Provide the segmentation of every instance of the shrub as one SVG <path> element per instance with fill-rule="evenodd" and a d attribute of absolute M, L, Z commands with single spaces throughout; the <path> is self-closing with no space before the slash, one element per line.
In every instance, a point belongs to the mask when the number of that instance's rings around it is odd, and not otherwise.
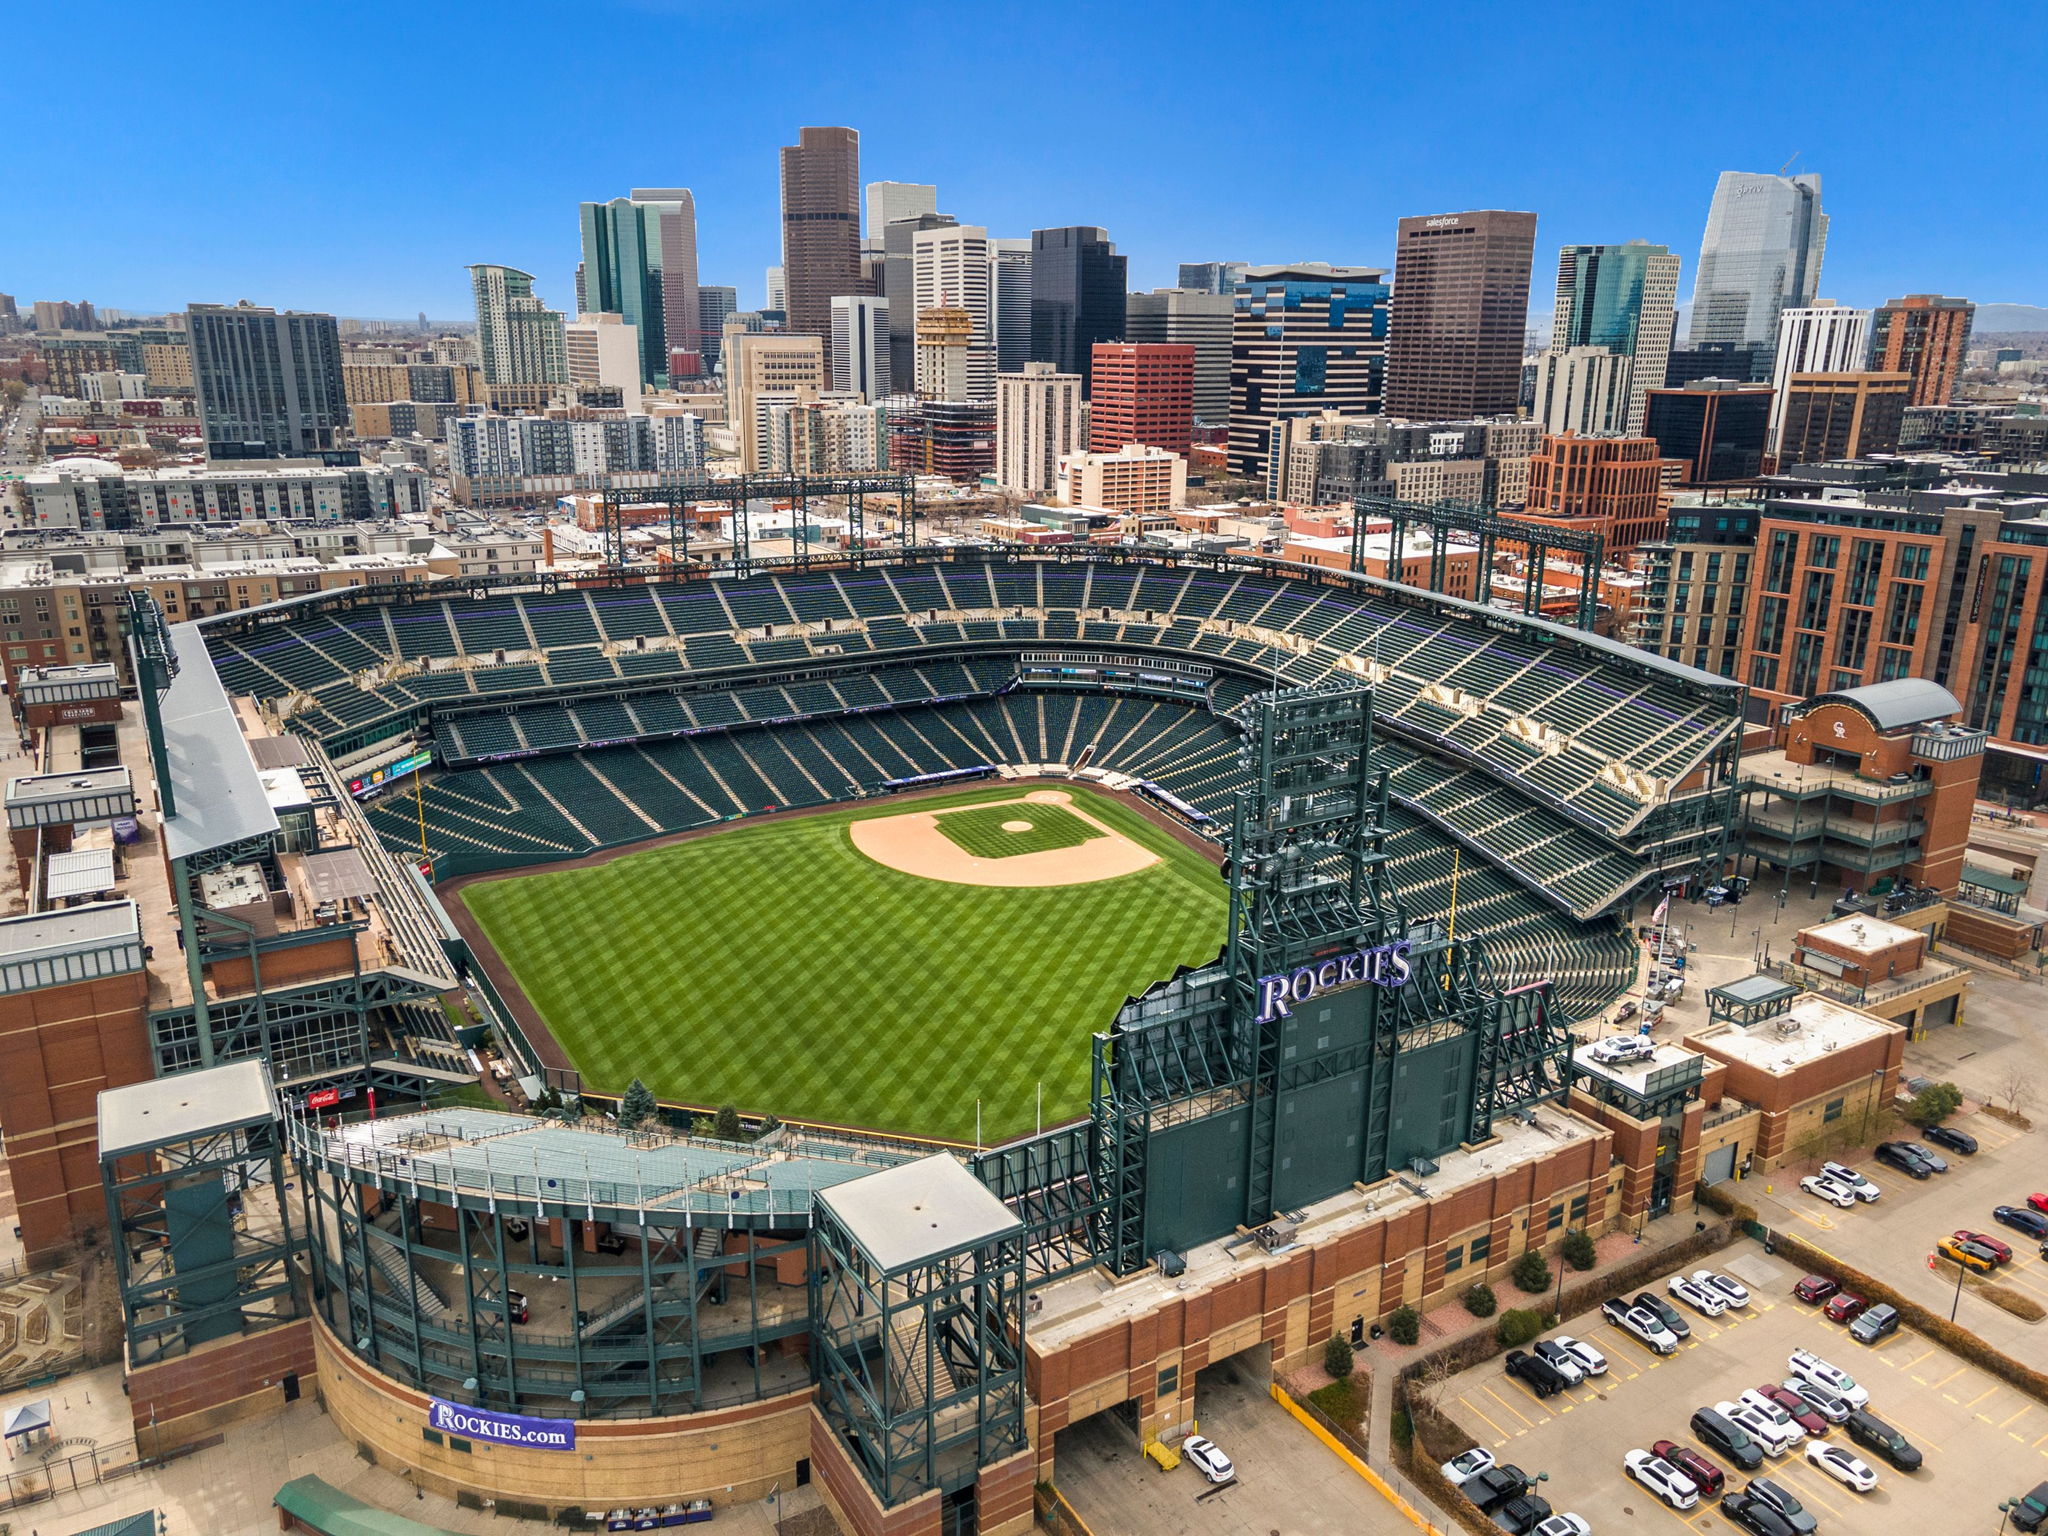
<path fill-rule="evenodd" d="M 1951 1082 L 1930 1083 L 1913 1097 L 1903 1112 L 1906 1119 L 1923 1128 L 1938 1124 L 1958 1108 L 1962 1099 L 1961 1091 Z"/>
<path fill-rule="evenodd" d="M 1463 1294 L 1462 1301 L 1467 1310 L 1475 1317 L 1483 1318 L 1493 1315 L 1498 1307 L 1497 1298 L 1491 1287 L 1482 1282 L 1468 1288 Z"/>
<path fill-rule="evenodd" d="M 760 1135 L 765 1136 L 781 1128 L 782 1124 L 778 1117 L 771 1112 L 765 1115 L 760 1124 Z"/>
<path fill-rule="evenodd" d="M 1542 1333 L 1544 1325 L 1543 1313 L 1533 1309 L 1509 1309 L 1501 1314 L 1497 1329 L 1497 1336 L 1501 1344 L 1510 1348 L 1519 1347 L 1532 1341 Z"/>
<path fill-rule="evenodd" d="M 1553 1277 L 1548 1261 L 1539 1250 L 1530 1249 L 1517 1259 L 1511 1271 L 1511 1277 L 1515 1285 L 1524 1292 L 1533 1294 L 1545 1291 L 1550 1287 Z"/>
<path fill-rule="evenodd" d="M 732 1141 L 739 1140 L 743 1134 L 741 1120 L 737 1107 L 729 1103 L 722 1105 L 717 1109 L 714 1120 L 714 1135 L 720 1139 Z"/>
<path fill-rule="evenodd" d="M 1386 1332 L 1395 1343 L 1410 1347 L 1419 1341 L 1421 1316 L 1412 1306 L 1402 1305 L 1389 1314 L 1386 1324 Z"/>
<path fill-rule="evenodd" d="M 1993 1305 L 2024 1321 L 2035 1322 L 2048 1315 L 2048 1310 L 2040 1303 L 2005 1286 L 1987 1283 L 1974 1286 L 1971 1292 Z"/>
<path fill-rule="evenodd" d="M 618 1123 L 623 1127 L 630 1128 L 637 1127 L 657 1113 L 657 1106 L 654 1096 L 638 1076 L 632 1079 L 620 1101 L 617 1115 Z"/>
<path fill-rule="evenodd" d="M 1334 1380 L 1343 1380 L 1351 1376 L 1354 1366 L 1354 1354 L 1350 1341 L 1341 1335 L 1333 1335 L 1326 1343 L 1323 1355 L 1323 1369 Z"/>
<path fill-rule="evenodd" d="M 1574 1270 L 1583 1271 L 1591 1270 L 1597 1261 L 1596 1245 L 1591 1235 L 1582 1229 L 1574 1229 L 1565 1236 L 1561 1248 L 1561 1256 Z"/>
<path fill-rule="evenodd" d="M 1391 1422 L 1391 1437 L 1395 1446 L 1405 1453 L 1412 1444 L 1414 1435 L 1413 1423 L 1407 1409 L 1403 1408 L 1394 1410 Z"/>

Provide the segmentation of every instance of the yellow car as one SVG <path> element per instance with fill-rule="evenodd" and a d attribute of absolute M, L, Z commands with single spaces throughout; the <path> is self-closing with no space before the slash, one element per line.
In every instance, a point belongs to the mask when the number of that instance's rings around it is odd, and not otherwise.
<path fill-rule="evenodd" d="M 1988 1273 L 1996 1268 L 1996 1261 L 1992 1256 L 1976 1244 L 1965 1242 L 1952 1237 L 1944 1237 L 1938 1242 L 1936 1250 L 1938 1256 L 1976 1273 Z"/>

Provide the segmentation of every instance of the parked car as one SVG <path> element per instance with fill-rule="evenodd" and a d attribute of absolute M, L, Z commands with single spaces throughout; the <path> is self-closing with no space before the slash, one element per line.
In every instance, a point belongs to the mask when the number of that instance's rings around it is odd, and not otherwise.
<path fill-rule="evenodd" d="M 1994 1219 L 2000 1223 L 2019 1230 L 2036 1239 L 2048 1238 L 2048 1217 L 2026 1207 L 2002 1205 L 1993 1210 Z"/>
<path fill-rule="evenodd" d="M 1912 1472 L 1919 1470 L 1922 1464 L 1922 1454 L 1900 1431 L 1860 1409 L 1845 1421 L 1846 1433 L 1857 1443 L 1873 1450 L 1901 1471 Z"/>
<path fill-rule="evenodd" d="M 1674 1509 L 1691 1509 L 1699 1503 L 1699 1491 L 1696 1484 L 1670 1464 L 1647 1450 L 1631 1449 L 1624 1455 L 1624 1469 L 1627 1475 L 1642 1485 Z"/>
<path fill-rule="evenodd" d="M 1569 1383 L 1562 1373 L 1540 1356 L 1521 1350 L 1513 1350 L 1506 1355 L 1504 1362 L 1506 1373 L 1521 1380 L 1540 1398 L 1547 1398 L 1563 1390 Z"/>
<path fill-rule="evenodd" d="M 1690 1277 L 1694 1283 L 1721 1296 L 1730 1306 L 1743 1307 L 1749 1305 L 1751 1298 L 1749 1290 L 1732 1278 L 1720 1272 L 1703 1269 L 1694 1272 Z"/>
<path fill-rule="evenodd" d="M 1471 1478 L 1496 1465 L 1496 1458 L 1491 1452 L 1481 1447 L 1475 1446 L 1442 1464 L 1440 1470 L 1445 1478 L 1454 1486 L 1461 1486 Z"/>
<path fill-rule="evenodd" d="M 1847 1209 L 1857 1204 L 1857 1197 L 1850 1188 L 1820 1174 L 1812 1174 L 1799 1180 L 1799 1189 L 1840 1208 Z"/>
<path fill-rule="evenodd" d="M 1843 1423 L 1856 1406 L 1840 1394 L 1825 1386 L 1796 1376 L 1783 1383 L 1784 1389 L 1798 1396 L 1812 1411 L 1819 1414 L 1830 1424 Z"/>
<path fill-rule="evenodd" d="M 1849 1403 L 1852 1408 L 1861 1410 L 1869 1402 L 1869 1393 L 1848 1374 L 1808 1350 L 1794 1350 L 1789 1357 L 1789 1367 L 1794 1375 L 1823 1387 Z"/>
<path fill-rule="evenodd" d="M 1692 1434 L 1702 1443 L 1743 1471 L 1752 1471 L 1763 1465 L 1763 1451 L 1743 1428 L 1714 1408 L 1703 1407 L 1692 1415 L 1688 1426 Z"/>
<path fill-rule="evenodd" d="M 1944 1237 L 1937 1242 L 1935 1252 L 1938 1257 L 1976 1273 L 1989 1273 L 1997 1267 L 1999 1261 L 1991 1251 L 1971 1241 L 1954 1237 Z"/>
<path fill-rule="evenodd" d="M 1755 1390 L 1755 1394 L 1775 1404 L 1789 1415 L 1792 1421 L 1810 1436 L 1824 1435 L 1829 1425 L 1828 1418 L 1805 1400 L 1796 1390 L 1776 1383 L 1767 1382 Z"/>
<path fill-rule="evenodd" d="M 1727 1496 L 1721 1503 L 1722 1513 L 1751 1536 L 1795 1536 L 1793 1528 L 1777 1510 L 1751 1492 L 1737 1492 Z"/>
<path fill-rule="evenodd" d="M 1693 1482 L 1703 1498 L 1717 1498 L 1724 1489 L 1726 1478 L 1722 1470 L 1700 1453 L 1678 1442 L 1658 1439 L 1651 1446 L 1652 1453 L 1669 1463 Z"/>
<path fill-rule="evenodd" d="M 1588 1051 L 1589 1060 L 1601 1064 L 1610 1065 L 1649 1060 L 1655 1055 L 1656 1045 L 1649 1037 L 1639 1034 L 1622 1034 L 1605 1037 L 1594 1044 Z"/>
<path fill-rule="evenodd" d="M 1526 1492 L 1503 1503 L 1494 1513 L 1495 1522 L 1511 1536 L 1528 1536 L 1552 1515 L 1552 1508 L 1546 1499 L 1532 1492 Z"/>
<path fill-rule="evenodd" d="M 1810 1304 L 1821 1303 L 1841 1290 L 1839 1282 L 1829 1277 L 1818 1275 L 1807 1275 L 1794 1286 L 1793 1293 L 1796 1299 Z"/>
<path fill-rule="evenodd" d="M 1587 1377 L 1595 1377 L 1606 1374 L 1609 1368 L 1608 1360 L 1602 1353 L 1587 1343 L 1572 1336 L 1558 1335 L 1553 1342 L 1568 1354 L 1579 1366 L 1583 1375 Z"/>
<path fill-rule="evenodd" d="M 1706 1317 L 1717 1317 L 1728 1311 L 1730 1302 L 1718 1292 L 1701 1285 L 1687 1276 L 1672 1276 L 1667 1283 L 1667 1291 Z"/>
<path fill-rule="evenodd" d="M 1234 1465 L 1225 1453 L 1211 1441 L 1201 1436 L 1189 1436 L 1183 1441 L 1180 1449 L 1183 1456 L 1197 1468 L 1211 1484 L 1222 1484 L 1232 1481 L 1235 1475 Z"/>
<path fill-rule="evenodd" d="M 1769 1395 L 1756 1389 L 1747 1389 L 1736 1398 L 1738 1406 L 1760 1413 L 1774 1423 L 1798 1436 L 1803 1441 L 1807 1430 L 1795 1415 Z"/>
<path fill-rule="evenodd" d="M 1690 1337 L 1690 1327 L 1680 1313 L 1661 1297 L 1652 1292 L 1646 1291 L 1637 1294 L 1631 1301 L 1634 1306 L 1648 1310 L 1672 1333 L 1681 1340 Z"/>
<path fill-rule="evenodd" d="M 1876 1473 L 1867 1463 L 1843 1447 L 1823 1442 L 1809 1442 L 1805 1452 L 1807 1461 L 1821 1472 L 1859 1493 L 1874 1491 L 1878 1481 Z"/>
<path fill-rule="evenodd" d="M 1679 1345 L 1679 1338 L 1665 1327 L 1657 1316 L 1646 1309 L 1634 1306 L 1622 1298 L 1612 1298 L 1602 1304 L 1602 1312 L 1610 1323 L 1633 1336 L 1660 1355 L 1671 1355 Z"/>
<path fill-rule="evenodd" d="M 1830 1298 L 1823 1308 L 1823 1314 L 1828 1320 L 1839 1323 L 1847 1323 L 1862 1311 L 1867 1303 L 1861 1296 L 1843 1290 Z"/>
<path fill-rule="evenodd" d="M 1592 1536 L 1592 1529 L 1589 1523 L 1576 1513 L 1566 1512 L 1553 1515 L 1535 1528 L 1531 1536 Z"/>
<path fill-rule="evenodd" d="M 1566 1385 L 1576 1385 L 1584 1379 L 1585 1373 L 1577 1359 L 1556 1340 L 1541 1340 L 1532 1345 L 1532 1353 L 1545 1362 L 1565 1380 Z"/>
<path fill-rule="evenodd" d="M 1873 1154 L 1878 1160 L 1898 1169 L 1917 1180 L 1930 1178 L 1934 1170 L 1918 1146 L 1908 1142 L 1888 1141 L 1877 1145 Z"/>
<path fill-rule="evenodd" d="M 2043 1482 L 2014 1501 L 2008 1515 L 2015 1530 L 2029 1534 L 2042 1531 L 2048 1524 L 2048 1482 Z"/>
<path fill-rule="evenodd" d="M 1878 1304 L 1868 1308 L 1850 1325 L 1849 1332 L 1852 1338 L 1865 1345 L 1873 1345 L 1897 1331 L 1901 1323 L 1901 1316 L 1896 1308 L 1888 1304 Z"/>
<path fill-rule="evenodd" d="M 2011 1262 L 2013 1249 L 1999 1239 L 1984 1233 L 1960 1229 L 1953 1234 L 1957 1240 L 1974 1244 L 1990 1253 L 1999 1265 Z"/>
<path fill-rule="evenodd" d="M 2037 1212 L 2048 1213 L 2048 1193 L 2040 1192 L 2034 1192 L 2027 1197 L 2027 1205 Z"/>
<path fill-rule="evenodd" d="M 1969 1134 L 1944 1125 L 1938 1125 L 1924 1129 L 1923 1136 L 1926 1141 L 1966 1156 L 1975 1155 L 1979 1149 L 1979 1142 Z"/>
<path fill-rule="evenodd" d="M 1775 1480 L 1767 1478 L 1751 1479 L 1744 1492 L 1748 1495 L 1760 1500 L 1777 1513 L 1797 1536 L 1810 1536 L 1817 1528 L 1817 1520 L 1791 1491 Z"/>
<path fill-rule="evenodd" d="M 1878 1186 L 1854 1168 L 1836 1161 L 1828 1161 L 1823 1163 L 1818 1173 L 1850 1189 L 1858 1199 L 1867 1203 L 1880 1199 L 1881 1192 Z"/>
<path fill-rule="evenodd" d="M 1782 1420 L 1761 1410 L 1732 1401 L 1722 1401 L 1715 1405 L 1716 1411 L 1742 1428 L 1772 1457 L 1784 1456 L 1804 1440 L 1804 1433 L 1786 1417 Z"/>
<path fill-rule="evenodd" d="M 1470 1479 L 1463 1490 L 1466 1496 L 1485 1513 L 1491 1514 L 1503 1504 L 1528 1492 L 1534 1481 L 1522 1468 L 1512 1464 L 1502 1464 L 1486 1470 Z"/>
<path fill-rule="evenodd" d="M 1949 1171 L 1949 1165 L 1946 1159 L 1927 1147 L 1911 1143 L 1904 1143 L 1911 1148 L 1929 1168 L 1932 1173 L 1943 1174 Z"/>

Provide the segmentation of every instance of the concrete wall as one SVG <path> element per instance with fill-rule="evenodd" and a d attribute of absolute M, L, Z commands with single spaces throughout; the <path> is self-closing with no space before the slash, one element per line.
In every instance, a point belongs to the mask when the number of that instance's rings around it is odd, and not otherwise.
<path fill-rule="evenodd" d="M 182 1356 L 129 1371 L 125 1383 L 138 1446 L 145 1456 L 162 1454 L 210 1436 L 228 1424 L 269 1414 L 286 1403 L 286 1377 L 296 1377 L 302 1393 L 312 1393 L 316 1366 L 310 1319 L 298 1319 L 251 1335 L 212 1341 Z"/>

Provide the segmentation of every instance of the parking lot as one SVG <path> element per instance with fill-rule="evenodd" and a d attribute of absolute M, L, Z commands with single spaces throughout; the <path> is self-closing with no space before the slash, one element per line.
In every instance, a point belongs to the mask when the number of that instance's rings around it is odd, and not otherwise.
<path fill-rule="evenodd" d="M 1215 1441 L 1234 1461 L 1238 1479 L 1217 1491 L 1188 1462 L 1167 1473 L 1141 1455 L 1135 1435 L 1115 1413 L 1101 1413 L 1058 1434 L 1054 1480 L 1078 1513 L 1099 1536 L 1117 1533 L 1199 1531 L 1225 1536 L 1394 1536 L 1414 1529 L 1360 1477 L 1269 1397 L 1264 1379 L 1247 1366 L 1228 1362 L 1204 1369 L 1197 1381 L 1199 1432 Z"/>
<path fill-rule="evenodd" d="M 1789 1294 L 1800 1271 L 1746 1241 L 1724 1251 L 1712 1265 L 1741 1280 L 1752 1293 L 1751 1305 L 1708 1320 L 1680 1306 L 1692 1329 L 1692 1338 L 1666 1359 L 1606 1323 L 1597 1311 L 1568 1321 L 1561 1330 L 1592 1343 L 1610 1361 L 1610 1372 L 1543 1401 L 1493 1360 L 1461 1374 L 1443 1386 L 1439 1406 L 1500 1460 L 1550 1477 L 1542 1491 L 1556 1509 L 1579 1512 L 1597 1531 L 1666 1528 L 1667 1520 L 1705 1532 L 1729 1527 L 1708 1501 L 1687 1512 L 1673 1511 L 1622 1473 L 1623 1453 L 1665 1437 L 1704 1451 L 1688 1432 L 1692 1411 L 1787 1375 L 1786 1357 L 1795 1348 L 1808 1348 L 1857 1378 L 1871 1393 L 1870 1411 L 1905 1434 L 1926 1458 L 1918 1474 L 1900 1473 L 1832 1427 L 1828 1436 L 1874 1466 L 1880 1478 L 1877 1490 L 1861 1497 L 1815 1470 L 1796 1449 L 1763 1469 L 1810 1506 L 1823 1529 L 1929 1533 L 1995 1529 L 1996 1503 L 2048 1479 L 2048 1409 L 1919 1335 L 1903 1330 L 1873 1348 L 1861 1345 Z"/>
<path fill-rule="evenodd" d="M 1798 1169 L 1744 1181 L 1735 1187 L 1738 1197 L 1755 1207 L 1766 1226 L 1786 1229 L 1946 1316 L 1955 1296 L 1956 1268 L 1944 1261 L 1930 1271 L 1927 1261 L 1937 1240 L 1961 1228 L 1986 1233 L 2008 1244 L 2015 1257 L 1992 1278 L 2048 1307 L 2048 1263 L 2039 1256 L 2039 1242 L 1992 1220 L 1996 1205 L 2024 1205 L 2028 1193 L 2048 1188 L 2048 1165 L 2041 1150 L 2048 1139 L 2041 1131 L 2020 1132 L 1987 1115 L 1955 1117 L 1950 1123 L 1979 1139 L 1981 1151 L 1970 1158 L 1943 1150 L 1951 1172 L 1920 1181 L 1866 1156 L 1850 1160 L 1883 1191 L 1878 1202 L 1841 1210 L 1798 1189 Z M 2048 1324 L 2028 1324 L 1972 1296 L 1966 1282 L 1956 1320 L 1995 1346 L 2024 1358 L 2048 1348 L 2042 1334 Z"/>

